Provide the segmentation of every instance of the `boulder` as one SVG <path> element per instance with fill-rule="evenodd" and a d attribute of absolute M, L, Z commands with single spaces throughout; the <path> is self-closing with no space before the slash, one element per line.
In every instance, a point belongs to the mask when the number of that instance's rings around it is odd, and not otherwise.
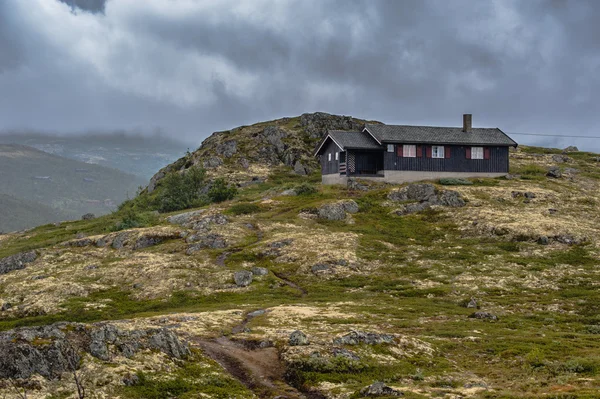
<path fill-rule="evenodd" d="M 289 345 L 292 346 L 302 346 L 309 345 L 309 340 L 307 336 L 301 331 L 299 330 L 295 330 L 297 331 L 292 332 L 289 338 Z"/>
<path fill-rule="evenodd" d="M 549 238 L 546 236 L 540 236 L 537 241 L 538 244 L 543 245 L 548 245 L 549 243 Z"/>
<path fill-rule="evenodd" d="M 357 203 L 353 200 L 347 199 L 349 200 L 344 200 L 340 201 L 340 203 L 346 212 L 353 214 L 358 212 L 359 211 L 359 207 Z"/>
<path fill-rule="evenodd" d="M 477 311 L 479 312 L 475 312 L 468 316 L 469 318 L 473 318 L 483 320 L 497 321 L 498 317 L 495 315 L 491 313 L 482 311 Z"/>
<path fill-rule="evenodd" d="M 200 216 L 206 211 L 204 210 L 197 210 L 194 211 L 182 213 L 168 217 L 167 220 L 169 223 L 176 224 L 180 225 L 184 227 L 191 227 L 192 223 Z"/>
<path fill-rule="evenodd" d="M 466 204 L 462 197 L 458 192 L 450 190 L 445 190 L 438 196 L 439 200 L 438 201 L 440 205 L 451 207 L 464 207 Z"/>
<path fill-rule="evenodd" d="M 381 396 L 390 397 L 399 397 L 405 395 L 400 391 L 387 386 L 387 385 L 382 382 L 376 382 L 366 387 L 361 390 L 360 393 L 363 397 L 383 397 Z"/>
<path fill-rule="evenodd" d="M 389 193 L 388 198 L 393 201 L 419 201 L 423 202 L 428 201 L 433 197 L 435 197 L 436 193 L 435 187 L 431 184 L 425 183 L 420 184 L 412 184 L 402 188 L 398 190 L 393 191 Z"/>
<path fill-rule="evenodd" d="M 551 166 L 548 170 L 546 174 L 547 177 L 555 178 L 559 178 L 562 177 L 562 173 L 559 167 L 557 166 Z"/>
<path fill-rule="evenodd" d="M 256 276 L 264 276 L 269 274 L 269 270 L 267 268 L 261 267 L 253 267 L 251 270 L 252 274 Z"/>
<path fill-rule="evenodd" d="M 472 308 L 477 309 L 478 307 L 477 301 L 473 298 L 471 298 L 469 302 L 466 305 L 467 308 Z"/>
<path fill-rule="evenodd" d="M 238 271 L 234 273 L 234 280 L 235 284 L 239 287 L 245 287 L 249 286 L 252 282 L 253 278 L 253 273 L 249 271 L 245 270 L 241 271 Z"/>
<path fill-rule="evenodd" d="M 124 232 L 119 234 L 113 239 L 113 240 L 111 245 L 113 249 L 119 249 L 123 248 L 126 242 L 130 235 L 130 233 Z"/>
<path fill-rule="evenodd" d="M 571 162 L 571 158 L 563 154 L 553 154 L 551 158 L 553 162 L 558 163 L 564 163 Z"/>
<path fill-rule="evenodd" d="M 332 353 L 333 357 L 343 357 L 351 360 L 358 361 L 360 360 L 360 357 L 355 353 L 346 349 L 342 348 L 333 348 Z"/>
<path fill-rule="evenodd" d="M 330 130 L 362 130 L 362 123 L 349 116 L 332 115 L 324 112 L 317 112 L 315 113 L 305 113 L 300 116 L 300 124 L 312 139 L 321 138 L 326 131 Z"/>
<path fill-rule="evenodd" d="M 26 267 L 26 265 L 36 260 L 38 255 L 35 250 L 23 252 L 10 256 L 0 259 L 0 274 L 5 274 L 12 271 L 22 269 Z"/>
<path fill-rule="evenodd" d="M 286 190 L 285 190 L 279 195 L 284 196 L 296 196 L 297 194 L 296 190 L 292 189 L 288 189 Z"/>
<path fill-rule="evenodd" d="M 212 156 L 203 161 L 203 167 L 206 169 L 211 169 L 216 168 L 222 165 L 223 163 L 222 159 L 221 158 L 216 156 Z"/>
<path fill-rule="evenodd" d="M 370 332 L 355 331 L 351 331 L 351 332 L 341 337 L 336 338 L 332 341 L 336 345 L 352 345 L 365 344 L 369 345 L 382 344 L 392 344 L 394 341 L 394 336 L 387 334 L 381 334 Z"/>
<path fill-rule="evenodd" d="M 323 263 L 319 263 L 314 265 L 311 267 L 311 272 L 314 274 L 318 274 L 331 271 L 331 266 Z"/>
<path fill-rule="evenodd" d="M 191 236 L 186 239 L 186 242 L 195 244 L 189 246 L 187 250 L 186 249 L 186 254 L 190 255 L 203 249 L 219 249 L 227 247 L 227 243 L 224 237 L 218 234 L 210 233 L 212 234 L 196 234 Z"/>
<path fill-rule="evenodd" d="M 573 152 L 577 152 L 579 151 L 578 147 L 574 146 L 567 146 L 563 151 L 564 153 Z"/>
<path fill-rule="evenodd" d="M 331 220 L 344 220 L 346 217 L 346 212 L 344 206 L 339 203 L 331 203 L 329 204 L 324 204 L 318 208 L 318 217 L 322 219 Z"/>
<path fill-rule="evenodd" d="M 310 169 L 298 160 L 294 163 L 293 169 L 294 167 L 294 173 L 298 174 L 299 175 L 306 175 L 310 174 Z"/>

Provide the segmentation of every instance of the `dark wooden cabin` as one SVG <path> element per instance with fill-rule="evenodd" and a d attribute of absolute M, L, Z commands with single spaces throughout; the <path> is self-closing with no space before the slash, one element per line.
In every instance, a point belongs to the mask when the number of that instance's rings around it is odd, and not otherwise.
<path fill-rule="evenodd" d="M 463 127 L 442 127 L 366 124 L 361 131 L 329 131 L 315 151 L 315 155 L 320 157 L 323 180 L 325 184 L 344 184 L 348 176 L 352 176 L 383 180 L 394 183 L 450 177 L 493 177 L 505 175 L 509 170 L 509 148 L 518 144 L 498 128 L 471 128 L 471 115 L 467 114 L 463 117 Z"/>

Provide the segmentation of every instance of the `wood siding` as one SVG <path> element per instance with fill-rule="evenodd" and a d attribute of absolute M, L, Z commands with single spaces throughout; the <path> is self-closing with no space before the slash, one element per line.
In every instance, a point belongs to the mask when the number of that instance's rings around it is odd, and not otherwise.
<path fill-rule="evenodd" d="M 349 162 L 349 166 L 348 173 L 354 175 L 354 174 L 358 175 L 362 174 L 373 175 L 382 170 L 384 166 L 383 157 L 383 151 L 368 151 L 348 150 L 349 155 L 348 157 L 353 160 L 351 167 Z"/>
<path fill-rule="evenodd" d="M 325 144 L 321 150 L 320 158 L 322 174 L 326 174 L 339 173 L 339 158 L 337 161 L 335 158 L 335 152 L 341 152 L 341 149 L 330 139 Z M 328 161 L 328 156 L 331 152 L 331 161 Z"/>
<path fill-rule="evenodd" d="M 446 158 L 430 158 L 431 154 L 431 146 L 427 145 L 424 152 L 417 147 L 417 157 L 407 158 L 397 155 L 403 152 L 399 150 L 384 153 L 384 162 L 385 170 L 428 171 L 453 172 L 472 172 L 495 173 L 508 173 L 508 167 L 509 163 L 508 159 L 509 153 L 508 147 L 502 146 L 497 146 L 485 147 L 489 152 L 489 159 L 467 159 L 467 149 L 472 148 L 469 146 L 443 146 L 449 148 L 449 153 L 446 151 Z"/>

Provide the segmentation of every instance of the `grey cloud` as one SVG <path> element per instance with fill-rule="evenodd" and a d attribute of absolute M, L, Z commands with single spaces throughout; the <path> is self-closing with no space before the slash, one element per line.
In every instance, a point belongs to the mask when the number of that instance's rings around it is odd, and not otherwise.
<path fill-rule="evenodd" d="M 600 3 L 594 0 L 576 2 L 555 0 L 476 2 L 465 0 L 346 1 L 224 2 L 198 4 L 198 11 L 176 12 L 183 3 L 167 0 L 152 0 L 147 3 L 168 7 L 161 12 L 144 2 L 125 0 L 58 0 L 77 8 L 101 14 L 78 15 L 74 18 L 93 18 L 101 33 L 86 37 L 92 44 L 69 54 L 72 43 L 45 45 L 52 37 L 39 36 L 34 25 L 19 24 L 17 0 L 0 3 L 0 38 L 0 90 L 11 95 L 0 99 L 0 128 L 27 127 L 57 131 L 74 131 L 92 129 L 160 129 L 198 143 L 211 132 L 272 118 L 319 110 L 381 120 L 390 123 L 459 125 L 462 112 L 473 112 L 475 125 L 497 126 L 508 132 L 529 132 L 555 134 L 599 135 L 597 108 L 600 96 L 600 25 L 595 22 L 600 16 Z M 541 138 L 516 136 L 517 141 L 551 145 L 574 144 L 600 150 L 600 145 L 588 140 Z M 241 4 L 256 8 L 247 14 L 235 8 Z M 79 25 L 74 35 L 90 33 Z M 55 23 L 40 18 L 39 24 Z"/>

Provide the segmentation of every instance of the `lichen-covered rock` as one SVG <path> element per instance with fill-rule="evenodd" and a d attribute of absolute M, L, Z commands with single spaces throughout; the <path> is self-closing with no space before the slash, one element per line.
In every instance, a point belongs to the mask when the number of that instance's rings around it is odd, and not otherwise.
<path fill-rule="evenodd" d="M 403 215 L 422 211 L 433 206 L 462 207 L 467 205 L 460 193 L 452 190 L 443 190 L 439 191 L 431 184 L 424 183 L 420 184 L 413 184 L 391 192 L 388 195 L 388 199 L 395 202 L 401 202 L 416 201 L 411 203 L 403 204 L 403 206 L 394 212 L 399 215 Z"/>
<path fill-rule="evenodd" d="M 371 332 L 355 331 L 351 331 L 351 332 L 341 337 L 336 338 L 332 341 L 336 345 L 352 345 L 365 344 L 370 345 L 381 344 L 385 343 L 388 344 L 392 344 L 394 341 L 394 336 L 387 334 L 380 334 Z"/>
<path fill-rule="evenodd" d="M 237 151 L 237 142 L 234 140 L 228 140 L 223 143 L 219 144 L 216 146 L 216 150 L 217 154 L 224 156 L 225 158 L 229 158 L 233 156 Z"/>
<path fill-rule="evenodd" d="M 405 395 L 400 391 L 387 386 L 387 385 L 382 382 L 376 382 L 371 385 L 362 389 L 360 392 L 361 395 L 367 397 L 399 397 Z"/>
<path fill-rule="evenodd" d="M 318 208 L 318 217 L 322 219 L 331 220 L 344 220 L 346 217 L 346 213 L 355 213 L 359 210 L 358 206 L 356 202 L 352 200 L 344 200 L 336 202 L 322 205 Z"/>
<path fill-rule="evenodd" d="M 560 163 L 564 163 L 571 162 L 571 158 L 563 154 L 555 154 L 551 156 L 553 162 Z"/>
<path fill-rule="evenodd" d="M 196 234 L 191 236 L 186 239 L 187 243 L 196 243 L 190 246 L 189 246 L 186 252 L 189 256 L 190 255 L 203 249 L 211 248 L 209 249 L 217 249 L 226 248 L 227 244 L 226 239 L 222 236 L 218 234 L 211 233 L 209 234 Z"/>
<path fill-rule="evenodd" d="M 427 183 L 421 184 L 412 184 L 402 188 L 398 190 L 393 191 L 389 193 L 388 198 L 393 201 L 423 201 L 421 202 L 429 201 L 431 198 L 436 196 L 436 190 L 434 185 Z"/>
<path fill-rule="evenodd" d="M 32 250 L 32 251 L 23 252 L 10 256 L 0 259 L 0 274 L 5 274 L 12 271 L 22 269 L 26 267 L 26 265 L 36 260 L 38 255 L 37 256 L 37 252 Z"/>
<path fill-rule="evenodd" d="M 328 272 L 332 269 L 330 265 L 322 263 L 320 263 L 313 265 L 311 268 L 311 272 L 314 274 L 320 274 Z"/>
<path fill-rule="evenodd" d="M 353 200 L 347 199 L 349 200 L 344 200 L 340 201 L 340 203 L 346 212 L 351 213 L 353 214 L 358 212 L 359 211 L 359 207 L 357 203 Z"/>
<path fill-rule="evenodd" d="M 125 232 L 118 234 L 113 240 L 111 245 L 113 249 L 119 249 L 123 248 L 131 233 Z"/>
<path fill-rule="evenodd" d="M 253 267 L 251 270 L 252 274 L 256 276 L 264 276 L 269 274 L 269 270 L 267 268 L 261 267 Z"/>
<path fill-rule="evenodd" d="M 175 358 L 185 358 L 191 353 L 187 343 L 179 339 L 172 330 L 162 329 L 134 330 L 121 330 L 112 324 L 100 323 L 88 325 L 77 323 L 58 323 L 50 326 L 21 328 L 0 333 L 0 378 L 11 379 L 21 378 L 25 379 L 37 374 L 47 378 L 58 378 L 61 373 L 78 368 L 81 354 L 85 352 L 103 361 L 109 361 L 113 355 L 130 357 L 140 350 L 145 349 L 157 350 Z"/>
<path fill-rule="evenodd" d="M 342 348 L 332 348 L 332 353 L 334 357 L 343 357 L 351 360 L 358 361 L 360 360 L 360 357 L 355 353 L 346 349 Z"/>
<path fill-rule="evenodd" d="M 559 178 L 562 177 L 562 173 L 559 167 L 557 166 L 551 166 L 548 170 L 546 174 L 547 177 L 555 178 Z"/>
<path fill-rule="evenodd" d="M 214 156 L 210 157 L 208 157 L 203 163 L 203 167 L 207 169 L 211 169 L 216 168 L 222 165 L 223 161 L 220 157 Z"/>
<path fill-rule="evenodd" d="M 309 345 L 310 343 L 308 337 L 302 331 L 298 330 L 297 330 L 293 332 L 292 332 L 289 338 L 288 342 L 290 346 L 302 346 Z"/>
<path fill-rule="evenodd" d="M 306 113 L 300 116 L 300 124 L 309 135 L 310 138 L 321 138 L 326 131 L 330 130 L 360 130 L 362 127 L 362 123 L 349 116 L 332 115 L 327 113 L 319 112 L 314 113 Z"/>
<path fill-rule="evenodd" d="M 181 234 L 178 232 L 174 232 L 170 234 L 154 234 L 150 233 L 144 234 L 138 237 L 133 245 L 133 249 L 137 250 L 157 245 L 167 240 L 172 239 L 180 238 Z"/>
<path fill-rule="evenodd" d="M 498 317 L 495 315 L 491 313 L 482 311 L 477 311 L 479 312 L 475 312 L 470 315 L 469 314 L 469 318 L 472 318 L 484 320 L 497 321 Z"/>
<path fill-rule="evenodd" d="M 167 218 L 168 223 L 176 224 L 180 225 L 184 227 L 191 227 L 198 217 L 205 213 L 205 210 L 198 210 L 194 211 L 188 212 L 173 215 Z"/>
<path fill-rule="evenodd" d="M 438 203 L 443 206 L 454 207 L 462 207 L 466 205 L 466 204 L 460 193 L 450 190 L 445 190 L 441 192 L 438 198 Z"/>
<path fill-rule="evenodd" d="M 569 146 L 567 147 L 562 151 L 566 153 L 571 152 L 577 152 L 579 151 L 578 147 L 574 146 Z"/>
<path fill-rule="evenodd" d="M 252 282 L 253 278 L 253 273 L 249 271 L 245 270 L 241 271 L 238 271 L 234 273 L 234 281 L 237 286 L 241 287 L 245 287 L 249 286 Z"/>
<path fill-rule="evenodd" d="M 92 213 L 87 213 L 83 215 L 82 215 L 81 219 L 84 220 L 90 220 L 95 219 L 96 216 Z"/>

